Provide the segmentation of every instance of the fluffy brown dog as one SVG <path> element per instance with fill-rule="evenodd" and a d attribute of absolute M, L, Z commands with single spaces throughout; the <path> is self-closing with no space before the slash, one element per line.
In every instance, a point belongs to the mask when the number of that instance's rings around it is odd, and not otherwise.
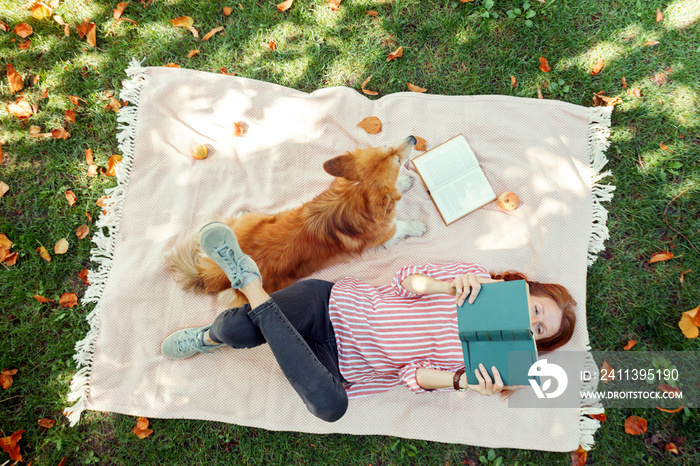
<path fill-rule="evenodd" d="M 416 141 L 412 135 L 392 145 L 356 150 L 326 161 L 323 166 L 326 172 L 336 177 L 329 188 L 310 201 L 297 208 L 272 215 L 249 213 L 222 220 L 234 230 L 241 249 L 255 260 L 261 273 L 264 288 L 268 293 L 286 287 L 295 281 L 348 256 L 379 245 L 392 246 L 406 236 L 421 236 L 426 230 L 426 225 L 419 221 L 395 221 L 396 203 L 413 182 L 411 177 L 398 175 L 401 165 L 407 160 Z M 228 306 L 237 306 L 244 302 L 243 296 L 230 288 L 230 282 L 222 270 L 202 252 L 199 246 L 197 232 L 193 232 L 185 240 L 177 242 L 170 258 L 177 279 L 185 289 L 207 292 L 220 292 L 219 301 Z"/>

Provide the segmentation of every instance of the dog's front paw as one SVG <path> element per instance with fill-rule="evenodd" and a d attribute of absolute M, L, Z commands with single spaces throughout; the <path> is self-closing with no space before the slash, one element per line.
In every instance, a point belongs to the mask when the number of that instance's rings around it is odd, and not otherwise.
<path fill-rule="evenodd" d="M 403 193 L 407 191 L 407 190 L 411 188 L 414 182 L 414 178 L 409 175 L 407 175 L 403 174 L 398 177 L 396 185 L 399 190 Z"/>
<path fill-rule="evenodd" d="M 412 220 L 408 221 L 403 221 L 404 225 L 405 223 L 404 230 L 406 236 L 419 237 L 423 235 L 427 230 L 427 226 L 424 222 L 417 220 Z"/>

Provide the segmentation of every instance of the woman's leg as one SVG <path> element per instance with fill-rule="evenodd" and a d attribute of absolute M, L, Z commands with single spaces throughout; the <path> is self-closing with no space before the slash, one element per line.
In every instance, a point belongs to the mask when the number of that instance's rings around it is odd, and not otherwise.
<path fill-rule="evenodd" d="M 326 365 L 318 358 L 305 339 L 290 321 L 275 300 L 263 290 L 258 279 L 240 289 L 250 301 L 250 309 L 248 316 L 267 342 L 282 371 L 311 413 L 325 421 L 332 422 L 341 418 L 347 410 L 348 402 L 347 396 L 337 369 L 337 363 L 329 365 L 330 355 L 325 358 Z M 314 319 L 304 319 L 303 315 L 304 299 L 314 300 L 313 296 L 303 285 L 288 287 L 293 291 L 285 293 L 278 292 L 280 301 L 284 304 L 296 293 L 307 295 L 298 296 L 299 300 L 290 316 L 293 320 L 310 322 Z M 216 324 L 212 327 L 211 340 L 227 342 L 225 338 L 219 338 L 219 328 Z M 334 367 L 336 374 L 331 373 Z M 325 366 L 331 365 L 331 370 Z"/>

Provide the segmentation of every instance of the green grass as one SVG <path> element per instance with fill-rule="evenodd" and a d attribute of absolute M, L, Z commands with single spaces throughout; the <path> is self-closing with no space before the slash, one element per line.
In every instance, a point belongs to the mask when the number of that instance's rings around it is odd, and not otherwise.
<path fill-rule="evenodd" d="M 55 22 L 34 20 L 19 1 L 0 0 L 0 19 L 11 27 L 26 21 L 34 28 L 29 51 L 19 51 L 12 32 L 0 32 L 3 67 L 9 62 L 24 76 L 24 97 L 40 111 L 22 123 L 2 109 L 0 179 L 11 187 L 0 201 L 0 231 L 14 241 L 19 258 L 16 266 L 0 267 L 0 367 L 20 369 L 11 388 L 0 391 L 0 437 L 25 429 L 20 445 L 25 461 L 40 465 L 100 463 L 105 465 L 156 464 L 466 464 L 489 452 L 484 448 L 370 436 L 314 435 L 268 431 L 210 422 L 151 419 L 154 435 L 139 441 L 132 433 L 134 417 L 87 411 L 76 428 L 69 428 L 62 414 L 73 369 L 73 346 L 88 331 L 84 318 L 93 305 L 64 309 L 55 304 L 40 304 L 31 297 L 36 293 L 56 300 L 65 292 L 85 293 L 77 273 L 90 265 L 91 242 L 75 238 L 74 229 L 100 213 L 94 202 L 116 180 L 102 176 L 86 177 L 85 150 L 92 147 L 97 165 L 105 166 L 110 155 L 117 153 L 116 113 L 105 111 L 105 91 L 117 92 L 131 58 L 145 59 L 144 66 L 155 66 L 173 62 L 187 68 L 215 72 L 224 67 L 240 76 L 268 81 L 308 92 L 335 85 L 357 89 L 372 74 L 368 88 L 385 95 L 406 90 L 406 81 L 427 88 L 429 93 L 453 95 L 498 94 L 537 98 L 538 87 L 544 96 L 589 107 L 596 92 L 623 99 L 614 111 L 607 181 L 618 187 L 609 208 L 607 249 L 588 272 L 588 326 L 594 350 L 620 350 L 628 339 L 639 340 L 633 351 L 698 351 L 698 341 L 685 339 L 676 325 L 682 312 L 700 305 L 700 141 L 698 108 L 700 87 L 700 7 L 695 0 L 532 1 L 533 27 L 505 13 L 523 2 L 498 0 L 490 10 L 500 16 L 485 18 L 486 2 L 395 0 L 343 1 L 338 12 L 331 12 L 324 0 L 299 0 L 285 13 L 276 12 L 275 1 L 154 1 L 148 7 L 133 1 L 123 15 L 139 24 L 119 23 L 106 38 L 117 2 L 64 0 L 56 11 L 72 28 L 69 38 Z M 610 410 L 589 456 L 589 464 L 700 464 L 698 412 L 667 414 L 654 409 Z M 508 464 L 570 464 L 568 454 L 501 449 L 494 452 Z M 205 43 L 167 21 L 184 14 L 193 17 L 201 36 L 218 25 L 226 29 Z M 65 125 L 71 136 L 68 140 L 38 140 L 27 138 L 32 124 L 46 131 Z M 97 49 L 89 46 L 75 33 L 75 25 L 87 17 L 97 24 Z M 63 236 L 71 242 L 69 252 L 46 263 L 35 251 L 41 244 L 50 249 Z M 633 413 L 649 420 L 649 431 L 637 437 L 624 434 L 623 420 Z M 82 98 L 76 124 L 66 124 L 62 118 L 72 94 Z M 677 257 L 667 263 L 647 264 L 652 253 L 670 249 Z M 0 102 L 13 102 L 7 79 L 0 80 Z M 593 77 L 589 70 L 598 59 L 605 59 L 605 69 Z M 401 45 L 405 55 L 388 64 L 386 56 Z M 668 440 L 677 444 L 681 453 L 676 457 L 662 448 Z M 72 208 L 63 195 L 68 188 L 77 194 L 78 202 Z M 50 431 L 36 425 L 40 417 L 58 422 Z M 538 69 L 540 56 L 547 58 L 553 71 L 544 73 Z M 549 83 L 562 80 L 570 90 L 553 92 Z M 226 4 L 234 9 L 229 18 L 220 13 Z M 184 58 L 191 49 L 200 49 L 199 56 Z M 279 44 L 274 52 L 266 45 L 274 38 Z M 627 93 L 633 87 L 641 90 L 641 98 Z M 656 22 L 656 9 L 663 11 L 665 20 Z M 517 78 L 518 86 L 512 89 L 510 76 Z M 693 269 L 680 284 L 680 274 Z M 0 464 L 9 457 L 0 451 Z M 374 19 L 365 10 L 378 11 Z"/>

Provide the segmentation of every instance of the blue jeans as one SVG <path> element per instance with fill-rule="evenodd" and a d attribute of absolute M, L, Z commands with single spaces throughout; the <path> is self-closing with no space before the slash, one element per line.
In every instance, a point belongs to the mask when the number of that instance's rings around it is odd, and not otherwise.
<path fill-rule="evenodd" d="M 320 280 L 304 280 L 271 294 L 271 299 L 252 310 L 249 304 L 224 311 L 216 318 L 209 331 L 209 336 L 214 342 L 223 343 L 234 348 L 251 348 L 267 342 L 282 371 L 311 413 L 323 420 L 333 422 L 341 418 L 347 410 L 348 399 L 338 367 L 338 354 L 336 340 L 328 312 L 329 297 L 333 283 Z"/>

